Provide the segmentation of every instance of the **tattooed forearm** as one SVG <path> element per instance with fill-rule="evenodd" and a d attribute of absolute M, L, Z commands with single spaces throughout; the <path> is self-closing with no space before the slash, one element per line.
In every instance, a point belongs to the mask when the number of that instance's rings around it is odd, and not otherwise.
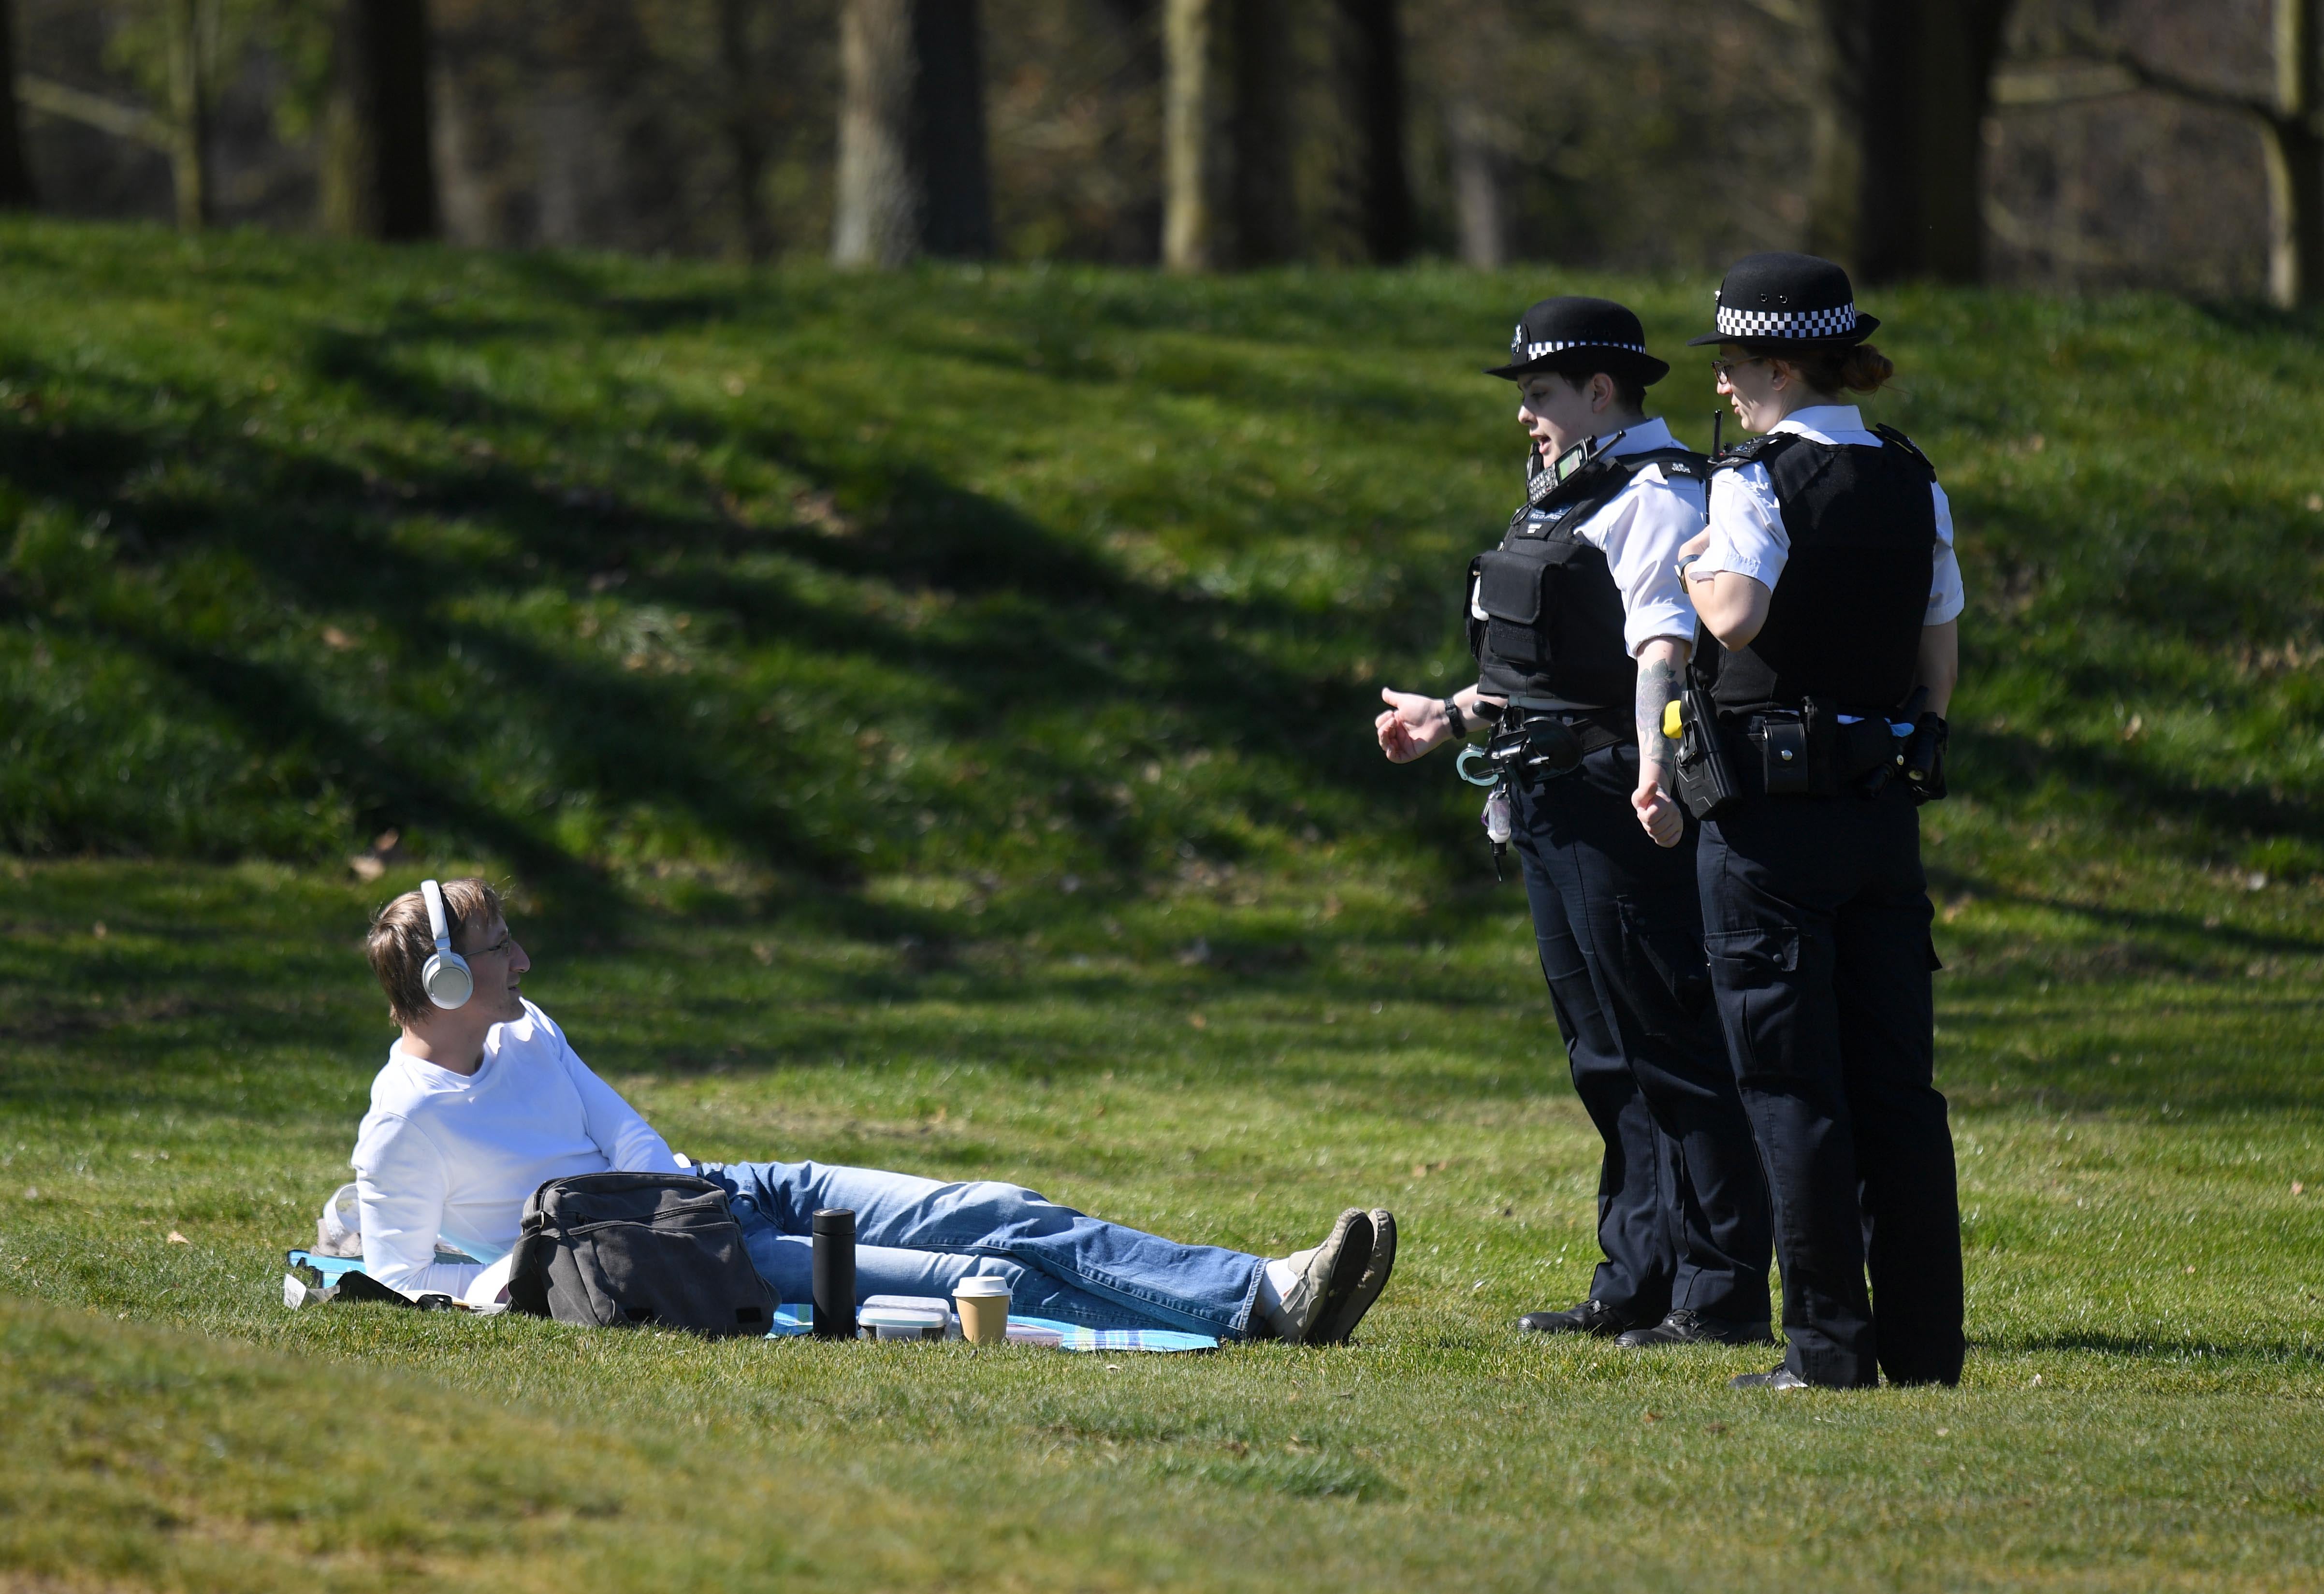
<path fill-rule="evenodd" d="M 1641 760 L 1641 779 L 1655 776 L 1667 790 L 1674 783 L 1670 763 L 1672 744 L 1662 735 L 1665 705 L 1681 695 L 1681 678 L 1685 658 L 1685 645 L 1668 639 L 1659 639 L 1647 644 L 1638 658 L 1636 696 L 1636 714 Z"/>

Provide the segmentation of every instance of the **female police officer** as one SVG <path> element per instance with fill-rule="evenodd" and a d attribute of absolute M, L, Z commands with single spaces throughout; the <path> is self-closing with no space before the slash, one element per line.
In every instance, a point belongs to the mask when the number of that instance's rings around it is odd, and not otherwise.
<path fill-rule="evenodd" d="M 1638 318 L 1610 300 L 1568 297 L 1536 303 L 1517 327 L 1509 363 L 1487 373 L 1521 384 L 1520 419 L 1532 438 L 1528 493 L 1500 547 L 1473 562 L 1462 594 L 1480 680 L 1447 700 L 1387 690 L 1375 730 L 1388 758 L 1407 761 L 1483 723 L 1499 723 L 1494 737 L 1539 947 L 1578 1092 L 1604 1139 L 1598 1229 L 1604 1256 L 1589 1300 L 1569 1310 L 1527 1313 L 1522 1329 L 1618 1336 L 1622 1346 L 1767 1342 L 1768 1221 L 1763 1177 L 1718 1035 L 1702 965 L 1692 836 L 1674 802 L 1660 723 L 1695 622 L 1674 571 L 1679 548 L 1702 527 L 1704 460 L 1676 445 L 1665 423 L 1643 416 L 1644 389 L 1669 369 L 1646 353 Z"/>
<path fill-rule="evenodd" d="M 1955 1173 L 1944 1098 L 1932 1087 L 1932 915 L 1919 854 L 1916 804 L 1941 794 L 1942 716 L 1957 677 L 1957 618 L 1964 603 L 1946 498 L 1924 456 L 1898 432 L 1868 429 L 1841 392 L 1877 392 L 1894 367 L 1864 340 L 1878 323 L 1857 312 L 1845 272 L 1813 256 L 1773 253 L 1739 261 L 1721 282 L 1714 332 L 1692 342 L 1719 344 L 1718 386 L 1753 439 L 1714 462 L 1707 533 L 1689 546 L 1684 575 L 1714 651 L 1717 743 L 1736 794 L 1704 823 L 1698 861 L 1709 964 L 1742 1095 L 1765 1159 L 1774 1205 L 1788 1350 L 1782 1368 L 1734 1381 L 1777 1388 L 1876 1383 L 1957 1382 L 1962 1363 L 1962 1281 Z M 1681 781 L 1699 814 L 1720 794 L 1702 786 L 1693 740 L 1681 754 Z"/>

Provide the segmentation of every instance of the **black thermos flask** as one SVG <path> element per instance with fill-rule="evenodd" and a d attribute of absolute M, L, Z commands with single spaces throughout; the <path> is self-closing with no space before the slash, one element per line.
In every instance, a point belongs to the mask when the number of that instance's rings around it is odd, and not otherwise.
<path fill-rule="evenodd" d="M 852 1209 L 822 1209 L 812 1214 L 812 1331 L 816 1337 L 853 1340 L 857 1332 L 855 1297 L 855 1214 Z"/>

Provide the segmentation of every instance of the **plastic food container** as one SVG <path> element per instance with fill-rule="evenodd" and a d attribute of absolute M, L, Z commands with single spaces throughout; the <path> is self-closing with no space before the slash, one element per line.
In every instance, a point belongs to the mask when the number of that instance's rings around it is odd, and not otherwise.
<path fill-rule="evenodd" d="M 875 1295 L 864 1301 L 856 1312 L 859 1338 L 881 1340 L 914 1340 L 942 1341 L 946 1337 L 952 1316 L 948 1304 L 939 1298 L 895 1295 Z"/>

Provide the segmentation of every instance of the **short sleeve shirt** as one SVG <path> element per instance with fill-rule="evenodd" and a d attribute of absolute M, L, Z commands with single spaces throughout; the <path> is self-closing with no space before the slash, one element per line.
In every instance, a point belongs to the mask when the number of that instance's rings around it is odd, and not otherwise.
<path fill-rule="evenodd" d="M 1789 557 L 1789 540 L 1769 472 L 1763 465 L 1752 463 L 1717 472 L 1709 496 L 1710 544 L 1694 567 L 1698 575 L 1727 570 L 1747 576 L 1773 591 Z M 1956 551 L 1949 501 L 1941 484 L 1932 483 L 1936 539 L 1930 594 L 1923 624 L 1934 626 L 1959 617 L 1965 606 L 1965 593 Z M 1826 444 L 1880 447 L 1887 446 L 1865 426 L 1856 405 L 1812 406 L 1794 412 L 1773 428 Z"/>

